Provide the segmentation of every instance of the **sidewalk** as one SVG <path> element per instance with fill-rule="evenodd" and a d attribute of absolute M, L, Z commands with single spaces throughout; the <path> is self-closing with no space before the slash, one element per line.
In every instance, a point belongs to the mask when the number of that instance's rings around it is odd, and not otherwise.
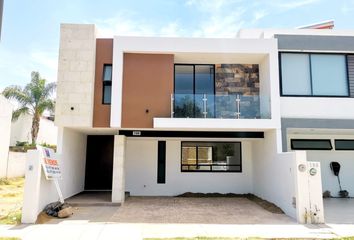
<path fill-rule="evenodd" d="M 334 238 L 354 236 L 354 225 L 344 224 L 314 225 L 302 225 L 298 224 L 284 225 L 273 225 L 257 224 L 253 225 L 245 224 L 225 224 L 221 225 L 213 224 L 142 224 L 137 223 L 135 224 L 101 222 L 91 223 L 86 221 L 74 220 L 75 221 L 67 220 L 57 224 L 27 225 L 12 226 L 0 225 L 0 237 L 18 237 L 24 240 L 29 239 L 41 240 L 42 239 L 63 239 L 67 240 L 90 239 L 98 239 L 102 240 L 115 239 L 125 239 L 123 240 L 150 238 L 194 237 L 198 236 L 209 237 L 237 237 L 244 238 L 248 237 L 269 238 Z"/>

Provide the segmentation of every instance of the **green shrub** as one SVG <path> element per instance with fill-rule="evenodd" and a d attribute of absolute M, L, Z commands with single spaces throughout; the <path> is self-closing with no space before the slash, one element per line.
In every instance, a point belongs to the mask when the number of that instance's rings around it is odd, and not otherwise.
<path fill-rule="evenodd" d="M 23 142 L 19 141 L 16 141 L 16 146 L 20 147 L 24 147 L 29 145 L 29 142 L 27 141 L 21 141 Z"/>
<path fill-rule="evenodd" d="M 44 142 L 44 143 L 39 144 L 39 145 L 44 147 L 54 149 L 52 150 L 56 151 L 57 147 L 56 145 L 48 144 Z"/>

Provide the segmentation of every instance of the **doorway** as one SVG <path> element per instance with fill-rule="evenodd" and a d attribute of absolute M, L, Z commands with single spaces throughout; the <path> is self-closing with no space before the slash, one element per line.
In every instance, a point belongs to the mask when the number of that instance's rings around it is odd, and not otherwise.
<path fill-rule="evenodd" d="M 93 191 L 112 190 L 113 163 L 114 135 L 88 135 L 87 138 L 86 163 L 85 176 L 85 191 Z"/>
<path fill-rule="evenodd" d="M 206 117 L 205 114 L 209 117 L 214 117 L 214 106 L 215 84 L 215 66 L 211 64 L 175 64 L 174 71 L 174 116 L 184 118 L 199 118 Z M 208 112 L 204 112 L 206 107 Z M 207 103 L 207 106 L 203 105 Z"/>

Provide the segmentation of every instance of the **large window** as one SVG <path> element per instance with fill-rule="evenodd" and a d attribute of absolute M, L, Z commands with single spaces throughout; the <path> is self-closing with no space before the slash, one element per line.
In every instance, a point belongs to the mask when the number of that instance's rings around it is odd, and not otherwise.
<path fill-rule="evenodd" d="M 110 64 L 105 64 L 103 68 L 103 92 L 102 103 L 105 104 L 111 104 L 111 96 L 112 78 L 112 65 Z"/>
<path fill-rule="evenodd" d="M 181 171 L 184 172 L 190 171 L 195 172 L 241 172 L 242 168 L 241 159 L 242 159 L 241 152 L 241 142 L 182 142 L 181 159 Z"/>
<path fill-rule="evenodd" d="M 295 96 L 347 96 L 349 95 L 347 72 L 346 55 L 342 54 L 327 54 L 293 53 L 280 53 L 281 83 L 281 91 L 282 95 Z"/>
<path fill-rule="evenodd" d="M 175 67 L 174 91 L 175 95 L 174 117 L 180 117 L 184 118 L 188 117 L 195 118 L 203 118 L 203 100 L 204 94 L 206 94 L 209 108 L 207 110 L 209 118 L 214 115 L 214 69 L 214 65 L 206 65 L 184 64 L 176 64 Z"/>

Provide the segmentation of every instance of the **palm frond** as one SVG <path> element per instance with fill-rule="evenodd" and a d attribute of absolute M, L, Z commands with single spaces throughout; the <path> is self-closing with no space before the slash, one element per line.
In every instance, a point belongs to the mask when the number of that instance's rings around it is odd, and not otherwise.
<path fill-rule="evenodd" d="M 50 83 L 49 83 L 45 85 L 44 91 L 42 96 L 45 98 L 47 98 L 51 96 L 54 92 L 56 88 L 56 83 L 54 82 Z"/>
<path fill-rule="evenodd" d="M 51 112 L 54 112 L 55 105 L 55 101 L 51 99 L 47 99 L 45 100 L 40 102 L 37 106 L 37 112 L 41 114 L 43 114 L 44 111 L 47 110 Z"/>
<path fill-rule="evenodd" d="M 23 106 L 19 108 L 14 111 L 13 110 L 12 117 L 12 121 L 14 121 L 18 120 L 19 117 L 24 114 L 28 114 L 30 111 L 30 109 L 28 107 L 24 106 Z"/>
<path fill-rule="evenodd" d="M 17 100 L 20 104 L 25 105 L 32 104 L 32 100 L 30 95 L 23 90 L 20 86 L 12 86 L 5 88 L 2 93 L 5 97 L 9 99 L 13 99 Z"/>

